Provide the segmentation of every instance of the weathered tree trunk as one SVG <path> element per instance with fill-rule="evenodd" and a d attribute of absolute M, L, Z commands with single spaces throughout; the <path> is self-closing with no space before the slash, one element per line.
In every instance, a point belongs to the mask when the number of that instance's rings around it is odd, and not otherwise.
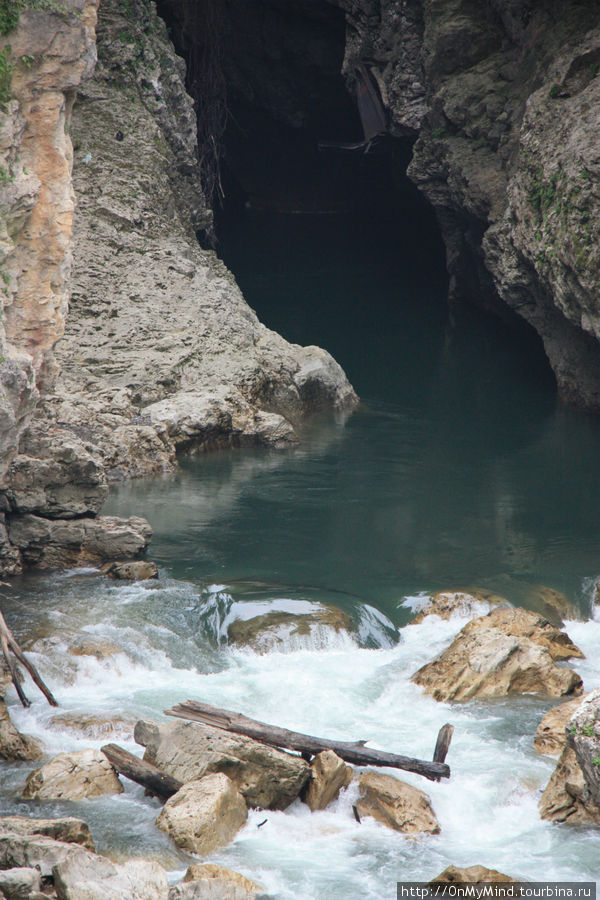
<path fill-rule="evenodd" d="M 454 731 L 454 727 L 450 724 L 445 724 L 439 731 L 433 757 L 433 762 L 444 763 L 446 758 Z M 439 781 L 441 777 L 437 776 L 435 780 Z"/>
<path fill-rule="evenodd" d="M 103 746 L 101 750 L 118 773 L 143 786 L 152 793 L 157 795 L 163 799 L 167 799 L 178 791 L 184 784 L 172 777 L 162 772 L 155 766 L 139 758 L 113 743 Z"/>
<path fill-rule="evenodd" d="M 266 724 L 252 719 L 240 714 L 195 701 L 187 701 L 168 710 L 165 714 L 198 722 L 250 737 L 260 742 L 281 748 L 290 749 L 314 755 L 324 750 L 332 750 L 341 758 L 348 762 L 358 765 L 371 765 L 397 768 L 417 773 L 431 780 L 450 777 L 450 768 L 440 760 L 431 762 L 398 755 L 365 747 L 365 741 L 347 742 L 329 740 L 298 733 Z M 451 736 L 450 731 L 445 744 L 444 759 L 447 752 Z M 443 726 L 448 729 L 452 726 Z"/>
<path fill-rule="evenodd" d="M 27 707 L 31 705 L 22 688 L 17 667 L 9 654 L 9 649 L 30 674 L 32 679 L 51 705 L 55 707 L 59 705 L 51 692 L 47 687 L 33 664 L 28 661 L 5 621 L 1 612 L 0 615 L 0 645 L 4 657 L 11 673 L 11 678 L 23 707 Z"/>

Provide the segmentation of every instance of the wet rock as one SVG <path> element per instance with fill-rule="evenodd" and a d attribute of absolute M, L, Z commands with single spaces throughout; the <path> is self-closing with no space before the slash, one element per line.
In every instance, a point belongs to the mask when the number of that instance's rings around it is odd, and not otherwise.
<path fill-rule="evenodd" d="M 139 581 L 158 578 L 158 568 L 154 562 L 147 560 L 133 560 L 135 561 L 109 563 L 102 567 L 102 571 L 111 578 L 118 580 L 124 580 Z"/>
<path fill-rule="evenodd" d="M 582 770 L 579 764 L 574 750 L 568 744 L 563 750 L 555 770 L 541 797 L 539 805 L 540 813 L 542 818 L 555 822 L 573 825 L 600 824 L 600 808 L 590 799 Z"/>
<path fill-rule="evenodd" d="M 293 648 L 309 643 L 311 647 L 320 640 L 325 644 L 332 633 L 352 634 L 354 630 L 351 618 L 342 610 L 333 606 L 319 606 L 313 603 L 310 611 L 298 612 L 274 611 L 248 619 L 236 619 L 228 627 L 228 639 L 230 643 L 251 648 L 256 652 L 266 653 L 286 647 Z"/>
<path fill-rule="evenodd" d="M 221 771 L 234 782 L 250 807 L 273 809 L 285 809 L 298 797 L 310 774 L 310 766 L 301 758 L 267 746 L 246 737 L 226 733 L 220 729 L 192 722 L 176 722 L 161 726 L 141 721 L 136 726 L 134 734 L 136 742 L 146 747 L 144 759 L 185 784 L 209 774 Z"/>
<path fill-rule="evenodd" d="M 69 647 L 70 652 L 76 656 L 93 656 L 99 660 L 103 660 L 122 652 L 122 648 L 110 641 L 90 635 L 83 635 L 70 642 Z"/>
<path fill-rule="evenodd" d="M 9 536 L 12 543 L 20 550 L 24 563 L 31 567 L 45 570 L 71 567 L 76 565 L 93 564 L 109 559 L 128 559 L 141 556 L 145 551 L 152 535 L 152 529 L 147 521 L 138 517 L 123 518 L 102 516 L 69 520 L 63 519 L 52 520 L 29 514 L 12 517 L 9 524 Z"/>
<path fill-rule="evenodd" d="M 312 811 L 323 810 L 338 796 L 341 789 L 349 785 L 353 778 L 354 772 L 352 768 L 344 763 L 333 751 L 328 750 L 317 754 L 310 764 L 311 774 L 307 787 L 303 793 L 303 799 Z"/>
<path fill-rule="evenodd" d="M 471 621 L 461 630 L 451 645 L 434 660 L 421 668 L 413 677 L 414 682 L 421 685 L 437 700 L 462 700 L 500 696 L 512 693 L 537 693 L 557 697 L 582 693 L 582 679 L 572 670 L 555 665 L 554 661 L 583 655 L 565 634 L 540 617 L 521 609 L 513 609 L 498 607 L 486 616 Z"/>
<path fill-rule="evenodd" d="M 74 801 L 122 792 L 123 788 L 113 768 L 101 751 L 89 749 L 58 754 L 49 762 L 29 775 L 23 790 L 24 799 L 49 800 L 70 800 Z"/>
<path fill-rule="evenodd" d="M 189 866 L 183 882 L 172 888 L 169 895 L 169 900 L 255 900 L 256 895 L 261 892 L 261 888 L 255 882 L 235 871 L 213 864 Z"/>
<path fill-rule="evenodd" d="M 471 883 L 476 884 L 484 882 L 500 883 L 503 882 L 518 882 L 518 879 L 512 878 L 494 869 L 490 869 L 484 866 L 476 865 L 462 868 L 451 865 L 430 882 L 431 884 L 446 883 Z"/>
<path fill-rule="evenodd" d="M 14 868 L 6 871 L 0 871 L 0 895 L 2 895 L 8 900 L 28 900 L 33 892 L 41 892 L 41 876 L 37 869 L 31 868 Z"/>
<path fill-rule="evenodd" d="M 568 620 L 581 620 L 581 615 L 573 603 L 561 592 L 543 585 L 534 584 L 528 585 L 523 594 L 523 601 L 527 608 L 546 618 L 553 624 L 560 628 Z"/>
<path fill-rule="evenodd" d="M 78 854 L 69 855 L 56 865 L 53 870 L 55 887 L 60 900 L 168 900 L 168 884 L 165 870 L 157 862 L 135 859 L 118 865 L 103 857 L 81 851 Z"/>
<path fill-rule="evenodd" d="M 430 798 L 422 791 L 390 775 L 381 775 L 371 771 L 358 777 L 360 797 L 356 805 L 359 816 L 370 816 L 390 828 L 408 834 L 430 833 L 435 834 L 440 833 L 440 827 L 432 808 Z"/>
<path fill-rule="evenodd" d="M 208 854 L 230 842 L 247 820 L 247 808 L 244 799 L 232 781 L 225 775 L 220 773 L 209 775 L 184 785 L 177 793 L 168 799 L 156 821 L 158 827 L 170 835 L 178 847 L 195 853 Z"/>
<path fill-rule="evenodd" d="M 410 624 L 418 624 L 428 615 L 436 615 L 443 619 L 450 619 L 453 615 L 472 616 L 487 612 L 486 605 L 494 605 L 508 602 L 500 597 L 496 597 L 490 593 L 478 592 L 474 590 L 469 592 L 461 591 L 445 591 L 439 592 L 425 599 L 424 605 L 416 613 Z"/>
<path fill-rule="evenodd" d="M 117 716 L 111 717 L 104 716 L 72 713 L 65 713 L 53 716 L 49 721 L 49 725 L 57 730 L 69 732 L 95 741 L 119 738 L 128 740 L 132 739 L 134 726 L 136 721 L 134 717 L 126 718 Z"/>
<path fill-rule="evenodd" d="M 586 800 L 589 805 L 596 805 L 600 814 L 600 689 L 595 689 L 584 700 L 574 714 L 567 727 L 567 743 L 574 749 L 577 761 L 583 773 L 586 786 Z"/>
<path fill-rule="evenodd" d="M 14 725 L 11 720 L 4 700 L 0 699 L 0 758 L 7 760 L 37 760 L 42 758 L 43 752 L 40 743 L 36 740 L 20 733 Z"/>
<path fill-rule="evenodd" d="M 552 756 L 560 756 L 564 748 L 566 739 L 565 730 L 570 720 L 581 704 L 582 700 L 589 695 L 582 695 L 575 699 L 559 705 L 553 708 L 546 713 L 538 725 L 534 739 L 534 747 L 538 752 Z"/>
<path fill-rule="evenodd" d="M 25 836 L 37 835 L 47 837 L 65 843 L 76 843 L 91 851 L 95 849 L 92 837 L 88 826 L 83 820 L 71 817 L 51 819 L 35 818 L 24 816 L 2 816 L 0 820 L 0 833 L 8 832 Z"/>

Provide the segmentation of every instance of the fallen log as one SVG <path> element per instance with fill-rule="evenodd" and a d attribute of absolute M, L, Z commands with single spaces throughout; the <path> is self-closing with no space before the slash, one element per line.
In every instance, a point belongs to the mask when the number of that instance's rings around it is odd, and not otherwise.
<path fill-rule="evenodd" d="M 262 723 L 240 714 L 191 700 L 164 711 L 166 715 L 182 718 L 219 728 L 226 731 L 244 735 L 265 744 L 315 755 L 324 750 L 332 750 L 341 758 L 348 762 L 358 765 L 370 765 L 397 768 L 416 773 L 432 780 L 450 777 L 450 768 L 442 760 L 430 762 L 365 747 L 366 741 L 345 742 L 319 738 Z M 452 736 L 450 731 L 444 755 L 444 759 Z"/>
<path fill-rule="evenodd" d="M 166 800 L 181 789 L 183 783 L 164 773 L 155 766 L 139 758 L 115 744 L 104 745 L 101 750 L 118 773 L 143 786 L 152 793 Z"/>
<path fill-rule="evenodd" d="M 35 684 L 45 696 L 50 705 L 57 707 L 58 703 L 51 692 L 45 684 L 34 665 L 27 659 L 8 626 L 0 611 L 0 647 L 5 660 L 10 671 L 12 681 L 23 706 L 27 708 L 31 705 L 22 688 L 18 670 L 14 661 L 9 653 L 9 649 L 21 664 L 26 668 Z"/>

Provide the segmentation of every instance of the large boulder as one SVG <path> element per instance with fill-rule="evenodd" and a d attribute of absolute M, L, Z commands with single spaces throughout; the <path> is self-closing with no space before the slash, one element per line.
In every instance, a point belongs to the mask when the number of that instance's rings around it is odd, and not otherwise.
<path fill-rule="evenodd" d="M 13 832 L 0 833 L 0 870 L 15 868 L 36 868 L 44 879 L 52 878 L 54 867 L 70 858 L 77 857 L 82 854 L 85 858 L 89 857 L 96 859 L 96 855 L 75 844 L 58 841 L 46 836 L 20 834 Z"/>
<path fill-rule="evenodd" d="M 449 883 L 471 883 L 475 884 L 493 882 L 491 883 L 517 882 L 518 880 L 504 874 L 494 869 L 490 869 L 481 865 L 475 865 L 462 868 L 451 865 L 430 882 L 430 884 Z"/>
<path fill-rule="evenodd" d="M 0 759 L 11 761 L 16 760 L 40 760 L 44 754 L 38 741 L 19 732 L 11 720 L 4 700 L 0 696 Z"/>
<path fill-rule="evenodd" d="M 582 680 L 574 671 L 556 665 L 554 661 L 583 655 L 566 634 L 541 617 L 521 609 L 498 607 L 485 616 L 471 621 L 461 630 L 451 645 L 435 659 L 421 668 L 413 677 L 414 682 L 421 685 L 437 700 L 444 701 L 501 696 L 512 693 L 537 693 L 557 697 L 582 693 Z"/>
<path fill-rule="evenodd" d="M 432 808 L 429 796 L 422 791 L 390 775 L 383 775 L 369 771 L 358 778 L 360 797 L 356 804 L 356 808 L 360 816 L 369 816 L 395 830 L 410 834 L 428 833 L 435 834 L 440 833 L 440 827 Z"/>
<path fill-rule="evenodd" d="M 25 868 L 21 867 L 3 871 L 0 871 L 0 896 L 6 898 L 6 900 L 28 900 L 31 896 L 33 892 L 37 893 L 41 892 L 41 877 L 39 871 L 34 868 Z"/>
<path fill-rule="evenodd" d="M 214 864 L 189 866 L 185 876 L 184 881 L 174 886 L 169 893 L 169 900 L 255 900 L 257 893 L 261 893 L 261 888 L 256 883 L 239 873 Z"/>
<path fill-rule="evenodd" d="M 178 847 L 194 853 L 207 854 L 230 842 L 247 820 L 247 809 L 244 799 L 232 781 L 224 774 L 216 773 L 186 784 L 166 802 L 156 821 L 157 826 L 171 836 Z"/>
<path fill-rule="evenodd" d="M 130 560 L 132 561 L 107 563 L 102 567 L 102 571 L 110 577 L 116 580 L 122 580 L 139 581 L 158 578 L 158 569 L 155 563 L 149 560 Z"/>
<path fill-rule="evenodd" d="M 39 769 L 30 774 L 23 790 L 24 799 L 47 800 L 68 800 L 75 801 L 94 798 L 107 794 L 121 793 L 123 789 L 114 769 L 101 751 L 88 749 L 86 750 L 60 753 Z"/>
<path fill-rule="evenodd" d="M 10 833 L 25 836 L 45 836 L 64 843 L 76 843 L 91 851 L 95 849 L 92 837 L 88 826 L 83 820 L 73 817 L 58 818 L 54 819 L 34 818 L 23 816 L 2 816 L 0 820 L 0 834 Z"/>
<path fill-rule="evenodd" d="M 160 726 L 142 721 L 137 724 L 134 732 L 135 740 L 147 748 L 143 758 L 183 783 L 198 779 L 208 774 L 222 772 L 233 781 L 245 799 L 248 806 L 283 810 L 298 797 L 310 775 L 310 766 L 301 758 L 267 746 L 246 737 L 231 734 L 206 725 L 188 722 L 175 722 Z"/>
<path fill-rule="evenodd" d="M 579 765 L 583 773 L 587 790 L 588 801 L 600 809 L 600 689 L 594 689 L 585 699 L 574 713 L 567 727 L 567 742 L 574 750 Z"/>
<path fill-rule="evenodd" d="M 590 799 L 582 770 L 577 760 L 575 752 L 570 746 L 566 745 L 563 750 L 555 770 L 540 799 L 539 806 L 541 817 L 554 822 L 578 825 L 600 824 L 600 808 Z"/>
<path fill-rule="evenodd" d="M 104 857 L 82 852 L 76 855 L 70 855 L 56 865 L 53 871 L 55 886 L 59 900 L 168 900 L 168 883 L 165 870 L 157 862 L 137 859 L 129 860 L 122 864 L 116 864 Z"/>
<path fill-rule="evenodd" d="M 577 698 L 558 705 L 549 710 L 540 721 L 537 727 L 534 739 L 534 748 L 541 753 L 552 756 L 560 756 L 564 748 L 566 739 L 565 730 L 571 718 L 579 708 L 583 699 L 589 695 L 582 695 Z"/>
<path fill-rule="evenodd" d="M 341 789 L 349 785 L 353 778 L 354 774 L 352 767 L 348 766 L 331 750 L 319 752 L 310 764 L 311 772 L 310 779 L 303 795 L 304 802 L 310 807 L 311 811 L 323 810 L 338 796 Z"/>

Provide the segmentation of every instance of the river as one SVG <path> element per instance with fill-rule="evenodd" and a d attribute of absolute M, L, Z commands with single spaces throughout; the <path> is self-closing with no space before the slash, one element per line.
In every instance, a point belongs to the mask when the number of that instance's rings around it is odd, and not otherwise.
<path fill-rule="evenodd" d="M 312 814 L 300 801 L 284 812 L 254 812 L 232 845 L 210 858 L 260 881 L 269 896 L 286 899 L 394 898 L 396 881 L 431 879 L 449 864 L 482 864 L 525 879 L 593 880 L 597 877 L 600 829 L 557 827 L 540 819 L 536 804 L 556 762 L 533 751 L 535 725 L 552 703 L 532 696 L 453 705 L 435 702 L 409 681 L 411 674 L 448 644 L 467 618 L 408 624 L 419 596 L 443 588 L 481 587 L 532 608 L 538 584 L 566 593 L 578 612 L 566 629 L 587 656 L 574 662 L 587 690 L 600 685 L 600 618 L 591 606 L 599 570 L 600 421 L 559 404 L 541 349 L 534 340 L 470 309 L 447 311 L 443 259 L 426 216 L 407 196 L 393 223 L 356 216 L 280 216 L 248 210 L 225 225 L 221 251 L 262 320 L 294 342 L 324 345 L 342 364 L 363 402 L 352 416 L 310 423 L 300 446 L 286 451 L 238 450 L 186 459 L 175 476 L 114 486 L 105 512 L 148 517 L 155 530 L 150 555 L 161 567 L 158 581 L 135 584 L 112 582 L 89 570 L 23 577 L 4 590 L 4 613 L 51 685 L 64 712 L 124 717 L 121 744 L 140 753 L 126 733 L 134 717 L 160 718 L 162 709 L 193 697 L 283 726 L 338 739 L 367 738 L 379 748 L 430 759 L 438 728 L 448 720 L 456 729 L 448 759 L 453 777 L 436 785 L 406 774 L 406 780 L 428 792 L 442 829 L 439 835 L 410 839 L 370 820 L 354 821 L 352 785 L 327 811 Z M 89 822 L 100 853 L 158 857 L 176 878 L 190 860 L 152 825 L 159 805 L 131 783 L 120 797 L 77 803 L 26 803 L 17 796 L 31 764 L 4 766 L 0 812 L 79 815 Z M 284 640 L 275 651 L 263 654 L 227 645 L 227 623 L 273 609 L 306 612 L 320 604 L 333 604 L 353 617 L 354 637 L 323 628 Z M 18 728 L 41 738 L 50 752 L 105 743 L 60 727 L 41 697 L 23 711 L 11 696 L 11 710 Z M 68 648 L 83 638 L 99 647 L 96 654 L 72 655 Z"/>

